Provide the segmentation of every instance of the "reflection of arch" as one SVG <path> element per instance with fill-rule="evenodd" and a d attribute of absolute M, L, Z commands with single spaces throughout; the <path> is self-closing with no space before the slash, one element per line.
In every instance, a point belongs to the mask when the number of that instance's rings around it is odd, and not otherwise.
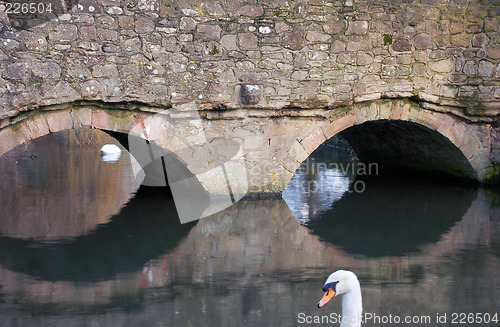
<path fill-rule="evenodd" d="M 324 242 L 339 246 L 347 253 L 364 255 L 368 257 L 399 256 L 404 256 L 410 253 L 415 253 L 425 244 L 434 244 L 465 215 L 476 194 L 474 189 L 451 184 L 437 184 L 431 181 L 423 180 L 403 180 L 396 178 L 369 178 L 364 178 L 365 188 L 361 193 L 345 193 L 343 197 L 334 204 L 332 208 L 307 222 L 307 227 Z M 439 206 L 434 204 L 439 201 Z"/>
<path fill-rule="evenodd" d="M 195 223 L 180 224 L 178 219 L 173 201 L 156 192 L 149 194 L 144 188 L 140 188 L 134 199 L 106 224 L 100 226 L 90 234 L 63 241 L 59 243 L 46 243 L 29 240 L 23 240 L 6 237 L 0 237 L 0 247 L 5 250 L 0 254 L 0 264 L 12 271 L 18 271 L 43 280 L 56 281 L 98 281 L 111 279 L 121 273 L 134 272 L 141 269 L 144 263 L 161 255 L 176 247 L 192 228 Z"/>
<path fill-rule="evenodd" d="M 409 122 L 410 130 L 422 136 L 441 137 L 440 143 L 455 147 L 460 151 L 451 151 L 456 154 L 461 152 L 463 157 L 455 167 L 460 167 L 464 170 L 459 174 L 480 180 L 484 179 L 487 173 L 487 169 L 491 165 L 489 144 L 490 126 L 474 125 L 452 114 L 422 109 L 418 104 L 411 101 L 397 99 L 399 100 L 378 100 L 370 102 L 358 103 L 350 107 L 333 111 L 333 115 L 326 126 L 318 126 L 300 141 L 303 148 L 308 156 L 324 141 L 339 133 L 343 132 L 356 143 L 361 144 L 362 138 L 355 139 L 356 134 L 361 130 L 362 126 L 369 126 L 370 130 L 367 129 L 365 134 L 369 136 L 375 121 L 386 122 L 386 126 L 402 126 L 401 122 Z M 353 128 L 352 133 L 347 132 L 349 128 Z M 300 162 L 295 165 L 298 168 Z M 412 130 L 411 125 L 416 129 Z M 469 164 L 472 169 L 468 169 Z"/>
<path fill-rule="evenodd" d="M 393 283 L 412 285 L 432 295 L 428 285 L 434 285 L 436 274 L 426 268 L 429 262 L 442 262 L 463 251 L 486 244 L 491 239 L 489 213 L 491 208 L 483 193 L 470 189 L 471 194 L 478 194 L 463 218 L 435 243 L 425 245 L 411 256 L 372 258 L 362 258 L 350 255 L 328 242 L 323 242 L 306 227 L 299 224 L 282 199 L 251 201 L 241 201 L 236 205 L 208 218 L 200 220 L 178 244 L 175 248 L 150 261 L 129 274 L 118 274 L 115 279 L 96 283 L 49 282 L 41 280 L 32 280 L 27 283 L 24 275 L 13 272 L 8 265 L 6 270 L 0 266 L 1 296 L 8 300 L 15 299 L 22 305 L 44 303 L 57 312 L 68 312 L 68 306 L 76 312 L 88 309 L 74 308 L 74 304 L 90 304 L 93 310 L 100 307 L 109 308 L 130 303 L 142 303 L 146 301 L 166 301 L 169 308 L 173 305 L 182 309 L 180 316 L 192 316 L 192 305 L 200 307 L 206 296 L 222 295 L 223 303 L 217 302 L 218 308 L 222 305 L 234 307 L 237 315 L 241 310 L 239 293 L 223 293 L 230 289 L 253 289 L 265 299 L 270 294 L 268 286 L 272 284 L 283 285 L 283 296 L 290 296 L 290 291 L 307 282 L 306 288 L 312 292 L 311 296 L 297 295 L 297 299 L 306 299 L 300 308 L 315 307 L 311 300 L 321 293 L 321 285 L 333 266 L 358 270 L 365 282 L 377 277 L 385 276 L 389 285 Z M 379 303 L 380 293 L 375 293 L 368 302 L 373 305 Z M 279 305 L 296 304 L 293 300 Z M 393 293 L 397 299 L 405 294 Z M 152 231 L 155 236 L 165 232 Z M 203 315 L 205 323 L 211 316 Z M 212 326 L 221 322 L 209 321 Z M 173 310 L 164 310 L 169 314 L 173 315 Z M 449 274 L 444 275 L 449 282 Z M 115 227 L 121 226 L 117 221 Z M 260 282 L 260 288 L 255 287 Z"/>
<path fill-rule="evenodd" d="M 460 221 L 441 237 L 438 242 L 425 245 L 411 256 L 372 258 L 362 258 L 350 255 L 328 242 L 321 242 L 318 236 L 311 234 L 308 228 L 299 224 L 282 199 L 251 201 L 242 201 L 225 211 L 199 221 L 179 243 L 174 249 L 147 263 L 129 274 L 119 274 L 116 279 L 95 283 L 45 282 L 41 279 L 25 283 L 25 277 L 12 272 L 12 267 L 0 268 L 0 281 L 5 298 L 9 299 L 21 293 L 22 303 L 56 303 L 55 310 L 64 310 L 66 304 L 85 303 L 94 305 L 101 304 L 108 308 L 129 300 L 145 301 L 144 294 L 155 294 L 148 299 L 186 302 L 186 309 L 190 308 L 205 295 L 222 294 L 226 289 L 243 288 L 255 289 L 256 280 L 274 284 L 286 283 L 286 294 L 302 283 L 310 283 L 313 298 L 321 293 L 320 288 L 326 274 L 331 272 L 332 267 L 344 267 L 361 271 L 363 280 L 367 281 L 377 275 L 389 278 L 388 282 L 421 285 L 427 282 L 426 276 L 436 276 L 420 268 L 429 262 L 442 261 L 469 248 L 480 246 L 491 238 L 488 217 L 490 206 L 481 193 L 469 188 L 470 193 L 477 196 Z M 225 299 L 225 303 L 240 308 L 237 295 L 236 302 Z M 309 298 L 303 307 L 312 306 Z M 159 235 L 164 232 L 153 231 L 153 235 Z M 377 296 L 369 302 L 377 302 Z M 117 220 L 115 227 L 121 227 Z M 89 297 L 84 294 L 98 295 Z"/>

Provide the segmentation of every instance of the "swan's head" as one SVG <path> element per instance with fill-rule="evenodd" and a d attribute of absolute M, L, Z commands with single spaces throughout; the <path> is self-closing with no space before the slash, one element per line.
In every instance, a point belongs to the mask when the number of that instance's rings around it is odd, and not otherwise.
<path fill-rule="evenodd" d="M 328 302 L 332 298 L 335 296 L 347 293 L 355 289 L 359 290 L 360 286 L 357 277 L 353 272 L 344 270 L 338 270 L 330 275 L 327 279 L 323 286 L 324 295 L 317 305 L 319 309 Z"/>

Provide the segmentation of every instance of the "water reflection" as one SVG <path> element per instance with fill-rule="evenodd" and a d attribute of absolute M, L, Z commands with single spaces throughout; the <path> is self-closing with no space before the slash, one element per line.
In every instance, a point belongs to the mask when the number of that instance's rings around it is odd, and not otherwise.
<path fill-rule="evenodd" d="M 306 225 L 312 233 L 319 236 L 321 240 L 339 246 L 348 253 L 379 257 L 386 256 L 400 256 L 418 251 L 423 244 L 438 242 L 441 236 L 462 219 L 476 195 L 475 190 L 457 185 L 446 184 L 442 185 L 429 181 L 394 178 L 368 178 L 364 180 L 366 186 L 363 192 L 346 193 L 331 209 L 325 211 L 319 216 L 308 221 Z"/>
<path fill-rule="evenodd" d="M 283 197 L 292 211 L 293 211 L 300 223 L 305 224 L 311 219 L 321 216 L 323 212 L 329 210 L 334 202 L 338 201 L 349 189 L 350 185 L 354 182 L 358 168 L 362 165 L 356 157 L 350 146 L 338 137 L 333 143 L 325 144 L 321 146 L 308 158 L 301 164 L 283 192 Z"/>
<path fill-rule="evenodd" d="M 366 193 L 346 193 L 334 203 L 313 202 L 309 197 L 295 194 L 297 208 L 307 201 L 312 213 L 302 225 L 283 199 L 241 201 L 234 206 L 191 225 L 179 225 L 176 213 L 162 194 L 144 194 L 142 189 L 119 213 L 91 231 L 71 239 L 44 241 L 4 236 L 0 241 L 0 320 L 4 326 L 62 325 L 67 326 L 163 326 L 301 326 L 297 315 L 325 315 L 340 311 L 340 299 L 334 299 L 320 311 L 316 307 L 324 280 L 334 270 L 344 268 L 355 270 L 361 282 L 365 311 L 383 315 L 432 315 L 455 312 L 498 312 L 500 287 L 498 245 L 499 225 L 498 221 L 499 197 L 497 193 L 481 189 L 465 189 L 454 186 L 367 181 Z M 409 229 L 413 232 L 388 240 L 392 246 L 373 241 L 405 232 Z M 334 229 L 324 235 L 334 221 L 341 227 L 340 232 Z M 439 326 L 454 326 L 449 322 Z M 54 268 L 50 267 L 55 257 Z"/>
<path fill-rule="evenodd" d="M 102 131 L 82 129 L 53 133 L 16 147 L 0 158 L 0 201 L 1 205 L 0 216 L 0 235 L 21 238 L 39 239 L 47 241 L 75 237 L 94 229 L 98 225 L 108 222 L 109 218 L 120 210 L 121 206 L 128 201 L 140 183 L 132 176 L 130 156 L 126 155 L 114 163 L 105 163 L 100 160 L 99 149 L 104 143 L 118 143 Z"/>
<path fill-rule="evenodd" d="M 137 193 L 134 199 L 107 223 L 101 225 L 89 233 L 69 240 L 47 243 L 34 240 L 23 240 L 7 237 L 0 237 L 0 248 L 5 250 L 0 257 L 0 264 L 12 271 L 22 272 L 35 278 L 48 281 L 98 281 L 111 279 L 120 274 L 141 270 L 146 262 L 172 250 L 187 234 L 194 224 L 180 224 L 177 217 L 174 203 L 172 199 L 168 199 L 166 195 L 159 192 L 151 192 L 142 188 Z"/>

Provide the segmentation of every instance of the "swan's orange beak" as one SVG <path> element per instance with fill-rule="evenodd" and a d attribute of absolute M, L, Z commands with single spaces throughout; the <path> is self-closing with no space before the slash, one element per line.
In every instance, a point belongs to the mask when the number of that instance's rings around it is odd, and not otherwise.
<path fill-rule="evenodd" d="M 320 300 L 317 305 L 319 309 L 320 308 L 326 304 L 335 294 L 335 291 L 331 288 L 329 288 L 324 294 L 324 295 L 321 300 Z"/>

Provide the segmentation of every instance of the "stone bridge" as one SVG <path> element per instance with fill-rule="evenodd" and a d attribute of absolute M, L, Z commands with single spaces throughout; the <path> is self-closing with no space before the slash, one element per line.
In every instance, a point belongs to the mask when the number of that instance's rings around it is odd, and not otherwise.
<path fill-rule="evenodd" d="M 486 181 L 498 175 L 500 159 L 500 81 L 499 7 L 496 1 L 429 0 L 413 1 L 267 1 L 166 1 L 100 1 L 82 0 L 79 4 L 49 21 L 25 20 L 9 16 L 3 6 L 0 12 L 0 155 L 22 143 L 50 132 L 79 127 L 97 128 L 114 133 L 133 134 L 152 141 L 174 155 L 200 182 L 204 189 L 214 194 L 228 193 L 280 193 L 300 164 L 323 142 L 339 132 L 349 141 L 363 161 L 375 161 L 388 168 L 422 170 Z M 152 135 L 151 126 L 158 127 Z"/>

